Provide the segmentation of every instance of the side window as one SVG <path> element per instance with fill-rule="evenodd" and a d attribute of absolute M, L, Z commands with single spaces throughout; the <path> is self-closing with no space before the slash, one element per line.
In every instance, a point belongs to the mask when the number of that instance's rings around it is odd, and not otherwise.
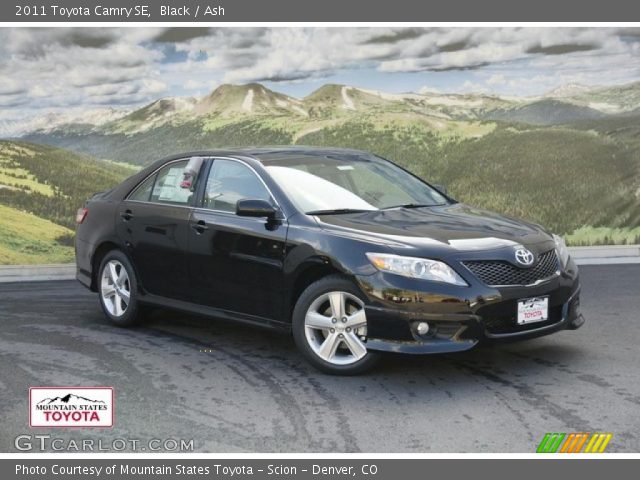
<path fill-rule="evenodd" d="M 147 202 L 150 200 L 151 194 L 156 177 L 156 174 L 152 175 L 139 185 L 129 197 L 130 200 L 143 201 Z"/>
<path fill-rule="evenodd" d="M 203 207 L 222 211 L 235 212 L 237 201 L 243 199 L 259 199 L 271 201 L 270 194 L 256 174 L 247 166 L 235 161 L 220 159 L 216 159 L 212 164 L 206 186 L 203 202 Z"/>
<path fill-rule="evenodd" d="M 183 161 L 175 162 L 168 165 L 159 170 L 156 176 L 156 180 L 151 193 L 150 201 L 156 203 L 163 203 L 181 205 L 191 205 L 194 195 L 192 189 L 179 187 L 183 179 L 183 174 L 188 161 Z"/>

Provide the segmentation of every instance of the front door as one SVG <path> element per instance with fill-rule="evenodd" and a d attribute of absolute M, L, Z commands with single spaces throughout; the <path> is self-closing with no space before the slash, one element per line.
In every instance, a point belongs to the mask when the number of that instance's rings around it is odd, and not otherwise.
<path fill-rule="evenodd" d="M 241 161 L 228 159 L 214 159 L 207 178 L 201 206 L 193 211 L 190 222 L 189 243 L 190 259 L 189 263 L 192 291 L 198 303 L 242 314 L 274 320 L 283 320 L 283 262 L 287 228 L 286 221 L 281 220 L 275 221 L 264 218 L 239 217 L 235 213 L 237 201 L 243 199 L 261 199 L 274 202 L 268 190 L 254 170 Z"/>

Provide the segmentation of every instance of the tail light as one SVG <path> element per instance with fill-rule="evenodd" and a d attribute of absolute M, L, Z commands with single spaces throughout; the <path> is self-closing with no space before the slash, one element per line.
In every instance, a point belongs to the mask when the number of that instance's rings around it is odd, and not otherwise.
<path fill-rule="evenodd" d="M 81 225 L 87 216 L 89 211 L 88 208 L 84 207 L 78 210 L 76 216 L 76 223 Z"/>

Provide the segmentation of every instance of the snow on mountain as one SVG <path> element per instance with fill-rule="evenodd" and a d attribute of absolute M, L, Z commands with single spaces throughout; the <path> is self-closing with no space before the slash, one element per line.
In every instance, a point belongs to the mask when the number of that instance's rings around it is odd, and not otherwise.
<path fill-rule="evenodd" d="M 597 88 L 597 87 L 590 86 L 574 83 L 570 83 L 568 84 L 562 85 L 551 90 L 544 95 L 546 97 L 559 98 L 563 98 L 574 97 L 588 92 Z"/>
<path fill-rule="evenodd" d="M 469 120 L 480 120 L 493 117 L 510 118 L 513 110 L 515 116 L 529 118 L 531 112 L 539 121 L 552 110 L 554 114 L 548 120 L 596 116 L 595 110 L 606 114 L 617 114 L 640 109 L 640 81 L 632 84 L 613 86 L 590 86 L 573 83 L 561 86 L 536 97 L 501 96 L 482 93 L 448 93 L 436 91 L 422 91 L 418 93 L 392 93 L 346 85 L 328 84 L 322 86 L 304 98 L 299 99 L 273 91 L 258 83 L 240 85 L 224 84 L 200 99 L 175 97 L 162 98 L 132 111 L 107 108 L 83 110 L 49 111 L 17 119 L 8 119 L 9 111 L 0 112 L 0 137 L 15 137 L 33 133 L 48 135 L 53 132 L 82 134 L 92 132 L 133 134 L 147 131 L 169 123 L 175 124 L 209 117 L 238 118 L 245 116 L 290 116 L 292 120 L 310 118 L 336 118 L 351 115 L 365 115 L 373 113 L 411 113 L 446 119 Z M 544 99 L 561 103 L 544 103 Z"/>
<path fill-rule="evenodd" d="M 7 138 L 20 136 L 24 134 L 37 131 L 43 133 L 49 133 L 59 129 L 67 125 L 81 125 L 100 126 L 119 119 L 127 115 L 131 111 L 112 108 L 88 109 L 87 110 L 75 109 L 63 111 L 46 111 L 33 116 L 15 120 L 0 120 L 0 137 Z"/>

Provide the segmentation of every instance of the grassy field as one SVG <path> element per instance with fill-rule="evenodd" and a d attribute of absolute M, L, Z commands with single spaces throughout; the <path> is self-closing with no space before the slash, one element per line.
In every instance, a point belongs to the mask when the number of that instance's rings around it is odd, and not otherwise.
<path fill-rule="evenodd" d="M 73 248 L 70 244 L 73 235 L 73 231 L 37 216 L 8 207 L 0 205 L 0 265 L 13 265 L 64 263 L 72 262 L 74 258 Z"/>
<path fill-rule="evenodd" d="M 92 193 L 110 188 L 135 171 L 135 167 L 97 160 L 86 156 L 52 147 L 18 142 L 0 141 L 0 264 L 26 264 L 63 263 L 73 261 L 73 232 L 76 211 Z"/>
<path fill-rule="evenodd" d="M 108 189 L 136 171 L 135 167 L 99 160 L 83 155 L 53 147 L 19 142 L 0 141 L 0 203 L 38 216 L 68 228 L 73 228 L 76 211 L 91 194 Z"/>
<path fill-rule="evenodd" d="M 640 114 L 585 120 L 566 125 L 531 125 L 511 122 L 444 119 L 414 112 L 373 110 L 347 114 L 310 116 L 258 115 L 205 117 L 176 123 L 169 123 L 136 133 L 85 133 L 77 135 L 33 138 L 38 141 L 56 141 L 59 145 L 113 160 L 108 162 L 64 150 L 31 144 L 0 142 L 0 203 L 31 213 L 60 225 L 72 228 L 75 211 L 92 192 L 108 189 L 135 170 L 128 164 L 145 165 L 167 154 L 213 148 L 261 145 L 307 145 L 348 147 L 371 151 L 396 162 L 429 181 L 446 186 L 453 197 L 467 203 L 538 223 L 567 238 L 571 245 L 640 243 Z"/>
<path fill-rule="evenodd" d="M 632 228 L 589 227 L 581 227 L 570 234 L 566 236 L 566 240 L 570 246 L 610 245 L 635 245 L 640 244 L 640 227 Z"/>
<path fill-rule="evenodd" d="M 568 234 L 582 227 L 640 227 L 640 202 L 636 193 L 640 183 L 640 159 L 632 143 L 622 142 L 603 133 L 559 127 L 541 127 L 524 129 L 500 128 L 478 138 L 448 138 L 422 131 L 413 125 L 402 129 L 381 129 L 372 124 L 359 122 L 314 132 L 299 139 L 299 143 L 322 145 L 338 145 L 371 150 L 402 165 L 426 179 L 447 186 L 451 195 L 461 201 L 539 223 L 561 234 Z"/>

